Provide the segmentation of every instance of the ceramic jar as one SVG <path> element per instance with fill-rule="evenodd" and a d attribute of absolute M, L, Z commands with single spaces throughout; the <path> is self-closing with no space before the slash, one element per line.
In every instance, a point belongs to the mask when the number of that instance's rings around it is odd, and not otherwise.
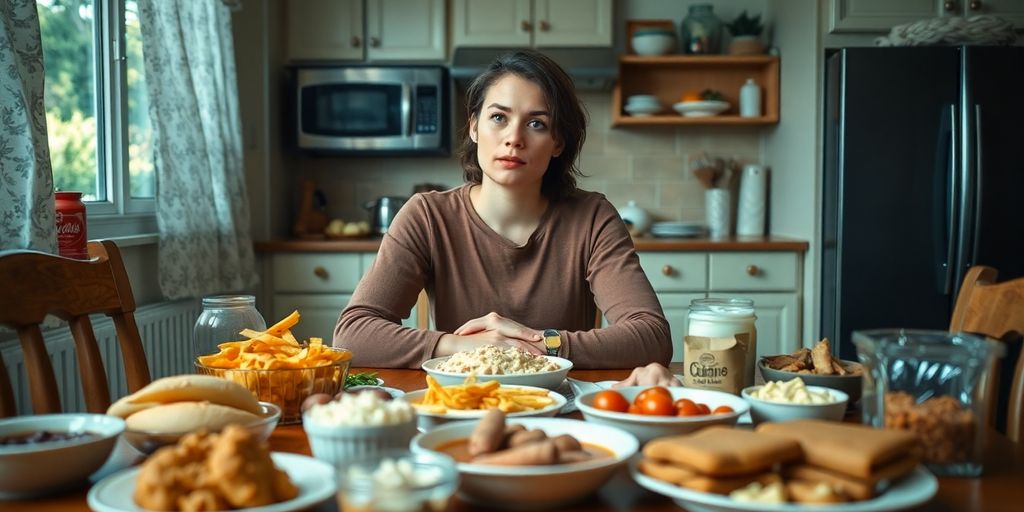
<path fill-rule="evenodd" d="M 682 43 L 683 51 L 688 54 L 715 54 L 720 53 L 720 49 L 723 26 L 721 21 L 713 12 L 712 4 L 696 4 L 689 7 L 688 15 L 681 22 Z"/>

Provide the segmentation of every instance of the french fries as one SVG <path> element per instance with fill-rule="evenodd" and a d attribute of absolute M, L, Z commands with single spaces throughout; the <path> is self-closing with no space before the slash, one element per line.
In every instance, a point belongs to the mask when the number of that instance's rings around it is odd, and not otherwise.
<path fill-rule="evenodd" d="M 299 321 L 300 315 L 297 310 L 264 331 L 244 329 L 239 334 L 249 339 L 238 341 L 227 341 L 218 345 L 218 353 L 198 357 L 198 361 L 205 366 L 226 369 L 278 369 L 313 368 L 351 359 L 352 353 L 346 350 L 336 350 L 323 344 L 322 338 L 312 337 L 306 343 L 299 343 L 290 331 Z"/>
<path fill-rule="evenodd" d="M 460 385 L 442 386 L 429 374 L 426 378 L 428 388 L 421 402 L 412 404 L 418 409 L 436 414 L 445 414 L 449 409 L 462 410 L 484 410 L 496 408 L 506 413 L 510 413 L 540 409 L 551 405 L 555 402 L 546 390 L 515 387 L 502 387 L 498 381 L 490 381 L 477 384 L 475 376 L 471 375 Z"/>

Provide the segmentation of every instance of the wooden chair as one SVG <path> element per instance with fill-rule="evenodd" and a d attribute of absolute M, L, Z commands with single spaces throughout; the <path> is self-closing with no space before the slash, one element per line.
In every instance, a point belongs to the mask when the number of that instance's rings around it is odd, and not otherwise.
<path fill-rule="evenodd" d="M 998 270 L 984 266 L 974 266 L 968 270 L 957 298 L 949 328 L 950 332 L 969 332 L 983 335 L 1001 341 L 1020 339 L 1024 336 L 1024 277 L 1000 283 L 996 282 Z M 1024 405 L 1024 353 L 1016 361 L 1010 389 L 1007 418 L 1007 436 L 1016 443 L 1024 438 L 1024 423 L 1021 416 Z M 998 378 L 996 370 L 990 376 L 988 389 L 999 395 L 994 385 Z"/>
<path fill-rule="evenodd" d="M 8 253 L 0 257 L 0 282 L 5 284 L 0 296 L 0 324 L 17 331 L 23 352 L 34 412 L 38 414 L 61 412 L 61 404 L 54 373 L 39 325 L 49 313 L 67 321 L 73 335 L 80 377 L 88 412 L 105 412 L 110 404 L 109 387 L 89 315 L 102 313 L 113 319 L 124 364 L 129 392 L 134 392 L 150 382 L 150 375 L 134 314 L 135 301 L 119 250 L 112 241 L 95 241 L 88 244 L 89 260 L 75 260 L 38 252 L 25 251 Z M 6 369 L 0 360 L 0 417 L 13 416 L 16 412 L 12 389 Z"/>

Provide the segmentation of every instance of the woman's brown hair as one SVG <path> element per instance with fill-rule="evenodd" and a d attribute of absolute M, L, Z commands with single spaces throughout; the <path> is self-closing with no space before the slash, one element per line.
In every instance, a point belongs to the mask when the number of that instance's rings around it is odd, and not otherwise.
<path fill-rule="evenodd" d="M 492 85 L 502 77 L 512 74 L 535 83 L 541 88 L 548 103 L 547 107 L 550 112 L 555 140 L 564 146 L 560 155 L 551 159 L 542 180 L 541 193 L 550 200 L 556 200 L 573 195 L 577 190 L 577 177 L 584 176 L 575 163 L 586 137 L 587 114 L 577 94 L 572 80 L 559 65 L 546 55 L 532 50 L 518 50 L 500 56 L 482 73 L 475 78 L 466 91 L 466 111 L 470 117 L 479 120 L 486 94 Z M 483 172 L 477 157 L 477 144 L 470 136 L 470 124 L 467 119 L 464 138 L 459 154 L 466 181 L 479 184 L 482 180 Z"/>

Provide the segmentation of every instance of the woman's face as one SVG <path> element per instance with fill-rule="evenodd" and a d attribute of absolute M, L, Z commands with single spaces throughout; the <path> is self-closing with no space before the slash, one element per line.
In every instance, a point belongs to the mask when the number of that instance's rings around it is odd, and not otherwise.
<path fill-rule="evenodd" d="M 482 179 L 504 187 L 540 189 L 542 179 L 551 158 L 559 155 L 564 147 L 556 141 L 546 99 L 539 85 L 513 74 L 507 74 L 499 79 L 487 90 L 479 117 L 470 120 L 470 136 L 477 144 L 477 158 L 484 175 Z"/>

